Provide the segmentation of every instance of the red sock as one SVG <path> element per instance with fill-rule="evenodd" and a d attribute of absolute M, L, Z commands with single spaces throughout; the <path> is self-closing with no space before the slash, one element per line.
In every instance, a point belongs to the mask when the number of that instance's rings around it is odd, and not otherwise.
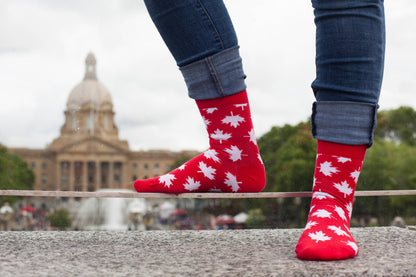
<path fill-rule="evenodd" d="M 352 209 L 354 193 L 362 165 L 366 149 L 366 145 L 353 146 L 321 141 L 318 141 L 317 154 L 314 177 L 314 184 L 310 211 L 307 223 L 304 231 L 300 238 L 296 248 L 296 253 L 298 258 L 308 260 L 337 260 L 351 258 L 355 257 L 358 253 L 358 246 L 350 232 L 350 221 Z"/>
<path fill-rule="evenodd" d="M 175 193 L 216 191 L 229 192 L 259 192 L 265 187 L 265 173 L 258 149 L 253 127 L 246 90 L 228 97 L 205 100 L 196 100 L 198 107 L 207 129 L 210 147 L 205 152 L 189 161 L 180 167 L 164 175 L 150 179 L 134 181 L 134 186 L 137 192 L 152 192 Z"/>

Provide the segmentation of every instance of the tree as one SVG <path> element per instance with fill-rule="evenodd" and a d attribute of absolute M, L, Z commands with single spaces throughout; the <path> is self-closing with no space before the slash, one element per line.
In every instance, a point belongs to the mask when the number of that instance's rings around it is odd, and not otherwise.
<path fill-rule="evenodd" d="M 9 152 L 6 147 L 0 145 L 0 189 L 19 190 L 27 190 L 32 189 L 35 180 L 35 176 L 32 170 L 28 166 L 26 162 L 16 155 Z M 15 201 L 15 197 L 3 197 L 4 201 L 11 202 Z"/>
<path fill-rule="evenodd" d="M 70 227 L 71 227 L 72 221 L 68 210 L 64 209 L 60 209 L 58 210 L 57 210 L 51 214 L 50 213 L 49 220 L 51 224 L 51 225 L 59 230 L 64 230 Z"/>

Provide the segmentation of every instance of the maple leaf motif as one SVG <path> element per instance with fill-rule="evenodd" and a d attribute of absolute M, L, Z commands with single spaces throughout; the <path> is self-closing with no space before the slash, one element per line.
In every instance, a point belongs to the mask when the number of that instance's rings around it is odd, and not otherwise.
<path fill-rule="evenodd" d="M 257 154 L 257 156 L 261 164 L 264 164 L 260 154 Z"/>
<path fill-rule="evenodd" d="M 342 181 L 341 184 L 337 183 L 334 183 L 334 187 L 338 189 L 339 191 L 340 192 L 344 194 L 344 198 L 346 198 L 346 196 L 351 194 L 353 191 L 353 189 L 349 187 L 349 185 L 347 181 Z"/>
<path fill-rule="evenodd" d="M 236 178 L 236 176 L 229 172 L 226 173 L 226 177 L 225 184 L 232 188 L 233 193 L 238 191 L 240 187 L 238 186 L 243 182 L 238 182 Z"/>
<path fill-rule="evenodd" d="M 180 170 L 184 170 L 186 166 L 186 164 L 181 165 L 178 169 Z"/>
<path fill-rule="evenodd" d="M 257 143 L 254 129 L 253 128 L 248 132 L 248 136 L 243 136 L 245 137 L 249 137 L 249 139 L 253 144 L 257 146 Z"/>
<path fill-rule="evenodd" d="M 176 179 L 176 177 L 172 174 L 166 174 L 159 177 L 159 182 L 160 184 L 164 183 L 164 186 L 168 188 L 172 185 L 172 181 Z"/>
<path fill-rule="evenodd" d="M 355 183 L 359 182 L 358 181 L 359 176 L 360 174 L 360 170 L 358 169 L 359 170 L 355 170 L 355 171 L 350 173 L 350 177 L 354 179 Z"/>
<path fill-rule="evenodd" d="M 344 210 L 340 207 L 339 206 L 335 206 L 335 212 L 337 212 L 337 213 L 340 217 L 341 219 L 346 220 L 348 219 L 346 218 Z"/>
<path fill-rule="evenodd" d="M 207 128 L 210 123 L 211 125 L 211 121 L 207 119 L 203 116 L 202 117 L 202 118 L 204 122 L 204 123 L 206 126 Z"/>
<path fill-rule="evenodd" d="M 211 138 L 217 140 L 219 140 L 221 144 L 223 140 L 229 140 L 227 139 L 231 138 L 231 134 L 227 133 L 225 133 L 221 130 L 217 129 L 218 130 L 215 130 L 213 134 L 210 135 Z"/>
<path fill-rule="evenodd" d="M 208 149 L 208 150 L 204 152 L 204 157 L 208 159 L 211 159 L 216 162 L 220 162 L 220 159 L 217 157 L 218 153 L 213 149 Z"/>
<path fill-rule="evenodd" d="M 230 156 L 229 158 L 234 162 L 238 161 L 236 160 L 241 160 L 242 152 L 237 146 L 233 146 L 233 144 L 230 149 L 225 149 L 224 151 L 231 155 Z"/>
<path fill-rule="evenodd" d="M 310 221 L 309 223 L 308 221 L 304 229 L 305 230 L 307 230 L 318 224 L 318 223 L 314 221 Z"/>
<path fill-rule="evenodd" d="M 245 120 L 244 118 L 238 115 L 235 115 L 235 117 L 231 111 L 231 115 L 230 116 L 226 116 L 222 121 L 223 124 L 231 124 L 229 125 L 235 128 L 239 126 L 241 122 L 244 122 Z"/>
<path fill-rule="evenodd" d="M 311 215 L 314 216 L 321 218 L 329 218 L 331 217 L 331 213 L 327 211 L 324 209 L 319 209 L 314 213 Z"/>
<path fill-rule="evenodd" d="M 219 109 L 215 107 L 213 108 L 207 108 L 203 110 L 205 110 L 207 114 L 211 114 L 215 111 Z"/>
<path fill-rule="evenodd" d="M 199 164 L 200 171 L 197 171 L 204 174 L 204 176 L 211 180 L 215 179 L 214 178 L 214 175 L 216 171 L 217 170 L 210 166 L 208 166 L 203 162 L 201 161 Z"/>
<path fill-rule="evenodd" d="M 316 192 L 313 192 L 313 194 L 312 198 L 316 198 L 316 199 L 320 200 L 328 198 L 333 198 L 331 199 L 336 198 L 331 195 L 325 192 L 318 191 L 314 191 Z"/>
<path fill-rule="evenodd" d="M 343 163 L 345 163 L 349 161 L 349 162 L 353 161 L 349 158 L 341 157 L 338 157 L 338 162 Z"/>
<path fill-rule="evenodd" d="M 349 218 L 351 219 L 353 207 L 352 204 L 352 202 L 348 203 L 345 205 L 345 207 L 347 210 L 349 214 Z"/>
<path fill-rule="evenodd" d="M 326 234 L 321 231 L 319 231 L 315 233 L 310 233 L 309 236 L 313 241 L 314 239 L 317 244 L 320 241 L 325 242 L 323 241 L 329 240 L 332 238 L 327 236 L 326 235 Z"/>
<path fill-rule="evenodd" d="M 201 185 L 199 181 L 195 181 L 194 178 L 190 177 L 187 177 L 186 181 L 188 182 L 184 184 L 184 188 L 189 191 L 193 191 L 197 190 L 200 186 Z"/>
<path fill-rule="evenodd" d="M 332 226 L 328 226 L 328 230 L 329 229 L 335 232 L 335 234 L 339 235 L 340 236 L 346 236 L 350 237 L 350 235 L 346 232 L 341 229 L 341 227 Z"/>
<path fill-rule="evenodd" d="M 356 252 L 354 253 L 357 254 L 359 249 L 358 250 L 358 245 L 354 242 L 350 241 L 349 240 L 346 244 L 352 248 L 354 248 L 352 249 Z"/>
<path fill-rule="evenodd" d="M 338 171 L 339 170 L 335 167 L 333 167 L 331 162 L 325 161 L 325 162 L 320 164 L 320 172 L 327 176 L 331 177 L 332 175 L 332 173 L 337 173 Z"/>
<path fill-rule="evenodd" d="M 314 205 L 310 207 L 309 213 L 311 213 L 311 212 L 315 207 L 315 205 Z"/>
<path fill-rule="evenodd" d="M 242 108 L 242 111 L 244 111 L 244 108 L 249 104 L 245 103 L 243 104 L 234 104 L 234 106 L 238 108 Z"/>

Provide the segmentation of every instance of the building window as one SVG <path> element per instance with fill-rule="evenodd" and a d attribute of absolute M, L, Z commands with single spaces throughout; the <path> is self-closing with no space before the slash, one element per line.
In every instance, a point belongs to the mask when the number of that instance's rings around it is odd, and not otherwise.
<path fill-rule="evenodd" d="M 70 128 L 73 130 L 77 129 L 76 128 L 76 122 L 75 115 L 71 115 L 70 120 Z"/>
<path fill-rule="evenodd" d="M 160 172 L 159 164 L 157 162 L 154 166 L 154 172 L 155 174 L 159 174 Z"/>
<path fill-rule="evenodd" d="M 44 162 L 42 164 L 42 169 L 45 170 L 47 169 L 47 164 L 48 163 Z"/>
<path fill-rule="evenodd" d="M 145 163 L 143 167 L 145 169 L 143 170 L 148 170 L 149 167 L 147 163 Z"/>
<path fill-rule="evenodd" d="M 135 171 L 137 170 L 137 165 L 138 164 L 134 163 L 132 165 L 132 170 Z"/>
<path fill-rule="evenodd" d="M 36 163 L 35 162 L 31 162 L 31 169 L 34 170 L 36 166 Z"/>
<path fill-rule="evenodd" d="M 88 115 L 87 124 L 87 128 L 90 130 L 94 130 L 94 115 L 95 114 L 91 113 Z"/>
<path fill-rule="evenodd" d="M 42 174 L 41 180 L 42 178 L 42 183 L 44 186 L 47 182 L 47 175 L 46 174 Z"/>
<path fill-rule="evenodd" d="M 105 118 L 105 128 L 106 130 L 110 130 L 110 126 L 111 126 L 110 122 L 110 118 L 111 117 L 107 116 Z"/>

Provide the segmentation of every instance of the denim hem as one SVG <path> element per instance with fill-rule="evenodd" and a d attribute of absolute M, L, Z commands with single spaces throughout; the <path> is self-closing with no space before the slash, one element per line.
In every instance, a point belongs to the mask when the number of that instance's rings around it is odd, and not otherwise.
<path fill-rule="evenodd" d="M 361 145 L 366 144 L 368 148 L 372 145 L 374 137 L 374 131 L 376 124 L 376 116 L 378 105 L 371 103 L 356 102 L 336 101 L 321 101 L 313 103 L 312 119 L 311 117 L 312 133 L 313 137 L 320 140 L 350 145 Z"/>
<path fill-rule="evenodd" d="M 188 89 L 188 94 L 190 98 L 198 100 L 210 99 L 223 97 L 235 94 L 246 89 L 245 76 L 242 65 L 242 60 L 239 53 L 239 46 L 235 46 L 224 50 L 213 55 L 179 68 L 183 76 Z"/>

